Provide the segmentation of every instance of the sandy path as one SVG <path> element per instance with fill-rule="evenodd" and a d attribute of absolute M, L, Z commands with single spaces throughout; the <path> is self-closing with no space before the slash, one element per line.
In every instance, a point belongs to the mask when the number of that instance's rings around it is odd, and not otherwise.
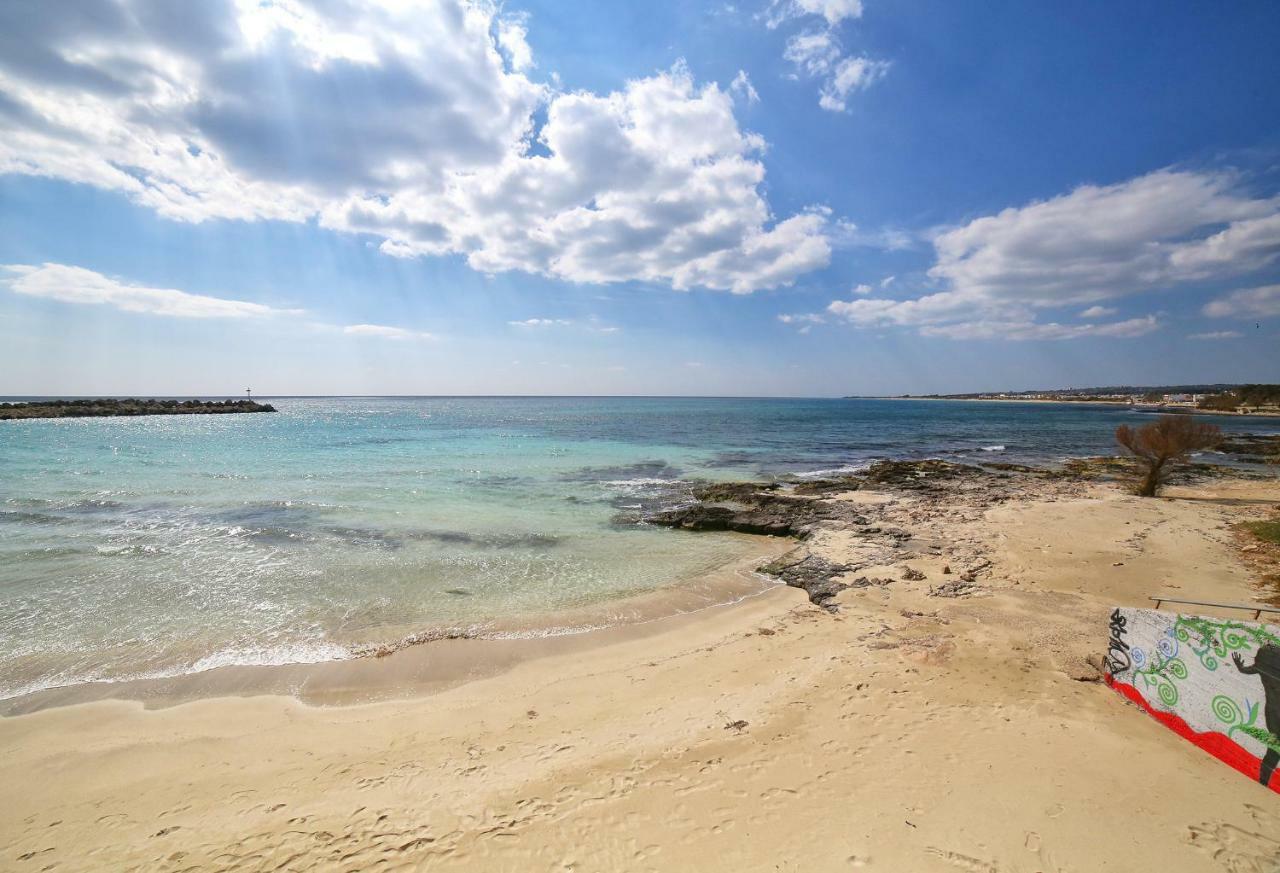
<path fill-rule="evenodd" d="M 126 702 L 100 702 L 0 720 L 0 868 L 18 870 L 799 870 L 974 871 L 981 873 L 1166 870 L 1247 873 L 1280 870 L 1280 799 L 1187 744 L 1087 677 L 1083 657 L 1100 649 L 1109 604 L 1140 604 L 1155 590 L 1234 600 L 1253 599 L 1249 578 L 1224 525 L 1280 497 L 1275 482 L 1176 490 L 1177 500 L 1141 501 L 1098 487 L 971 511 L 947 511 L 921 522 L 910 563 L 929 578 L 901 582 L 902 561 L 882 567 L 895 583 L 844 591 L 835 617 L 810 605 L 800 591 L 782 588 L 732 608 L 676 619 L 663 632 L 574 654 L 529 660 L 504 673 L 415 700 L 342 708 L 313 708 L 283 697 L 208 700 L 151 712 Z M 977 595 L 949 600 L 927 595 L 946 562 L 980 554 L 994 562 Z M 858 542 L 836 530 L 814 539 L 814 550 L 841 561 L 857 557 Z M 914 498 L 895 498 L 882 506 L 911 515 Z"/>

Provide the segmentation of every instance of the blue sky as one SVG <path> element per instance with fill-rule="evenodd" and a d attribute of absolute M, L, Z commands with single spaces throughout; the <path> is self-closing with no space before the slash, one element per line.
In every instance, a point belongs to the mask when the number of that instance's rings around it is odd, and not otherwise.
<path fill-rule="evenodd" d="M 17 0 L 0 8 L 0 394 L 223 394 L 252 385 L 258 393 L 618 393 L 829 395 L 1202 381 L 1280 381 L 1280 10 L 1273 4 L 946 2 L 915 0 L 764 0 L 754 3 L 484 3 L 353 0 L 219 0 L 181 9 L 161 0 Z"/>

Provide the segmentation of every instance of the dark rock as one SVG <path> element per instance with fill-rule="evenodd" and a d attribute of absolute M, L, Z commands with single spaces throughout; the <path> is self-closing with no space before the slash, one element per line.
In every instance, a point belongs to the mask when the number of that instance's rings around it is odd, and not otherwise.
<path fill-rule="evenodd" d="M 924 573 L 914 568 L 909 567 L 904 570 L 903 579 L 907 581 L 918 581 L 923 580 L 927 577 Z"/>
<path fill-rule="evenodd" d="M 807 555 L 798 559 L 789 554 L 759 568 L 759 572 L 779 578 L 789 586 L 802 589 L 808 594 L 810 602 L 833 613 L 839 610 L 834 600 L 836 595 L 849 586 L 834 579 L 852 569 L 847 565 L 833 563 L 817 556 Z"/>
<path fill-rule="evenodd" d="M 968 596 L 974 593 L 976 589 L 972 583 L 963 579 L 946 582 L 936 587 L 930 587 L 929 596 L 949 598 L 956 598 Z"/>
<path fill-rule="evenodd" d="M 931 488 L 938 482 L 965 477 L 982 477 L 990 474 L 977 467 L 956 464 L 936 459 L 908 461 L 888 460 L 877 462 L 870 467 L 864 477 L 864 481 L 871 485 L 889 486 L 904 490 L 918 490 Z"/>

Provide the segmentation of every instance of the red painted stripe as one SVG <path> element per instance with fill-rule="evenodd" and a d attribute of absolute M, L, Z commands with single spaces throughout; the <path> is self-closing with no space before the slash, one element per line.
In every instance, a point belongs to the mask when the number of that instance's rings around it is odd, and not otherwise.
<path fill-rule="evenodd" d="M 1118 682 L 1108 675 L 1107 683 L 1125 698 L 1138 705 L 1159 722 L 1174 732 L 1253 780 L 1257 781 L 1260 774 L 1261 758 L 1254 755 L 1221 732 L 1197 732 L 1180 716 L 1153 708 L 1138 690 L 1128 683 Z M 1268 788 L 1280 794 L 1280 768 L 1271 778 Z"/>

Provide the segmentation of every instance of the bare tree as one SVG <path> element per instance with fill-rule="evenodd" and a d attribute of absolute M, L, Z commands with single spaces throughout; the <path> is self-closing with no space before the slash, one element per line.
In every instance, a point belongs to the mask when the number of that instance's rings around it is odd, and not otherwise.
<path fill-rule="evenodd" d="M 1191 452 L 1214 447 L 1222 441 L 1222 434 L 1218 426 L 1195 421 L 1191 415 L 1162 415 L 1155 421 L 1137 428 L 1122 425 L 1116 429 L 1115 437 L 1118 443 L 1145 464 L 1146 470 L 1137 492 L 1139 496 L 1155 497 L 1162 484 L 1169 464 L 1185 462 Z"/>

